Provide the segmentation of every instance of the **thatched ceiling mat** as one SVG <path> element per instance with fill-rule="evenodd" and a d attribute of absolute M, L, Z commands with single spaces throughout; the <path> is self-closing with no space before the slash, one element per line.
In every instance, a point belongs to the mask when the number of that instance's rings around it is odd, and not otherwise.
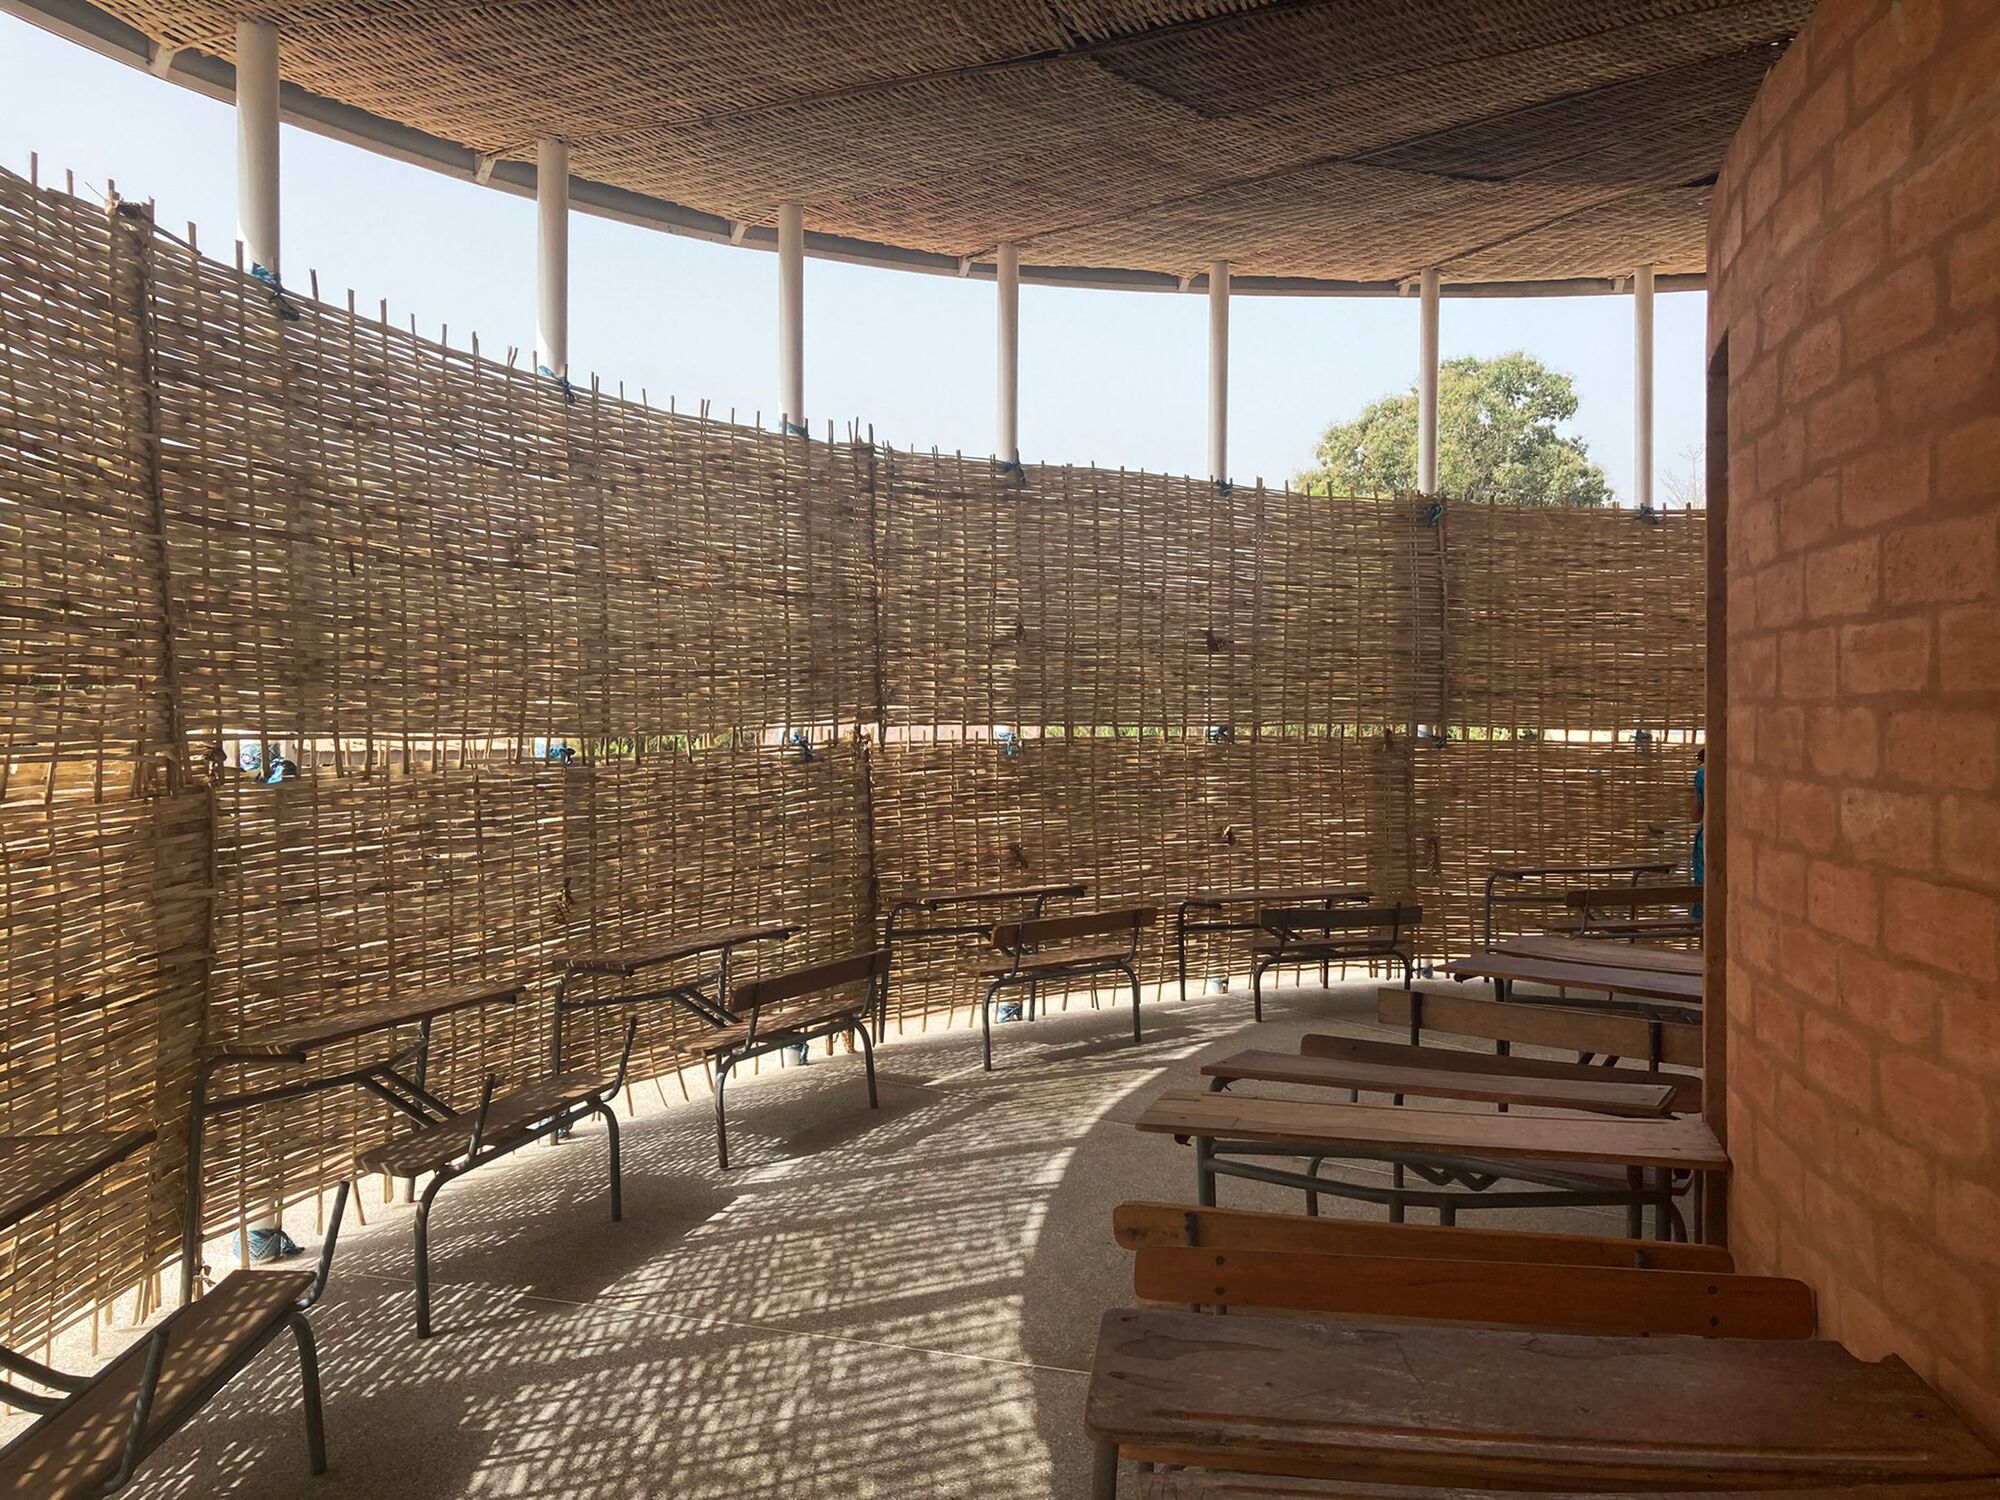
<path fill-rule="evenodd" d="M 538 134 L 568 136 L 576 176 L 733 221 L 769 225 L 781 200 L 802 200 L 812 230 L 935 255 L 982 258 L 1011 238 L 1035 266 L 1113 267 L 1182 277 L 1229 257 L 1240 275 L 1392 283 L 1436 261 L 1449 282 L 1622 276 L 1648 260 L 1668 275 L 1702 272 L 1708 183 L 1769 66 L 1813 8 L 1811 0 L 861 0 L 807 5 L 773 0 L 489 0 L 473 5 L 407 0 L 270 0 L 255 11 L 281 27 L 284 76 L 312 94 L 500 159 L 531 159 Z M 228 59 L 239 8 L 187 0 L 97 0 L 100 9 L 162 45 Z"/>

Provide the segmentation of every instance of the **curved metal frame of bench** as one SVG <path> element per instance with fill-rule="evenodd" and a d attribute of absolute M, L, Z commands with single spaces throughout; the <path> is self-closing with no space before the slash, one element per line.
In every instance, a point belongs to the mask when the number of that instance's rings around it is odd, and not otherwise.
<path fill-rule="evenodd" d="M 1394 958 L 1402 966 L 1403 987 L 1410 990 L 1413 980 L 1413 960 L 1401 946 L 1401 933 L 1398 927 L 1388 937 L 1341 944 L 1304 942 L 1291 952 L 1286 949 L 1287 933 L 1278 931 L 1280 946 L 1260 958 L 1253 954 L 1251 973 L 1254 1021 L 1262 1021 L 1261 979 L 1271 969 L 1283 966 L 1319 967 L 1324 977 L 1332 963 Z"/>
<path fill-rule="evenodd" d="M 298 1347 L 310 1473 L 321 1476 L 327 1469 L 322 1398 L 316 1342 L 306 1315 L 324 1292 L 351 1185 L 344 1180 L 337 1187 L 333 1211 L 323 1240 L 314 1277 L 292 1309 L 243 1346 L 185 1399 L 183 1417 L 155 1432 L 149 1432 L 158 1385 L 177 1320 L 193 1303 L 186 1303 L 147 1335 L 144 1368 L 117 1468 L 97 1491 L 107 1496 L 125 1488 L 140 1463 L 203 1410 L 218 1393 L 288 1328 Z M 42 1413 L 42 1417 L 0 1454 L 33 1441 L 38 1429 L 76 1401 L 83 1399 L 120 1360 L 114 1358 L 96 1377 L 73 1377 L 7 1351 L 6 1369 L 68 1393 L 57 1401 L 16 1391 L 6 1399 Z"/>
<path fill-rule="evenodd" d="M 606 1127 L 611 1220 L 622 1221 L 622 1190 L 619 1130 L 611 1102 L 623 1087 L 638 1024 L 636 1015 L 629 1020 L 617 1070 L 608 1084 L 503 1142 L 487 1143 L 484 1139 L 485 1122 L 498 1077 L 487 1076 L 463 1160 L 435 1168 L 417 1203 L 413 1226 L 417 1334 L 420 1339 L 432 1335 L 428 1254 L 429 1213 L 438 1194 L 446 1184 L 547 1135 L 565 1131 L 586 1114 L 598 1115 Z"/>
<path fill-rule="evenodd" d="M 1402 1223 L 1408 1206 L 1437 1210 L 1441 1224 L 1452 1225 L 1461 1209 L 1621 1206 L 1628 1211 L 1628 1238 L 1643 1237 L 1642 1211 L 1650 1205 L 1656 1213 L 1655 1239 L 1688 1240 L 1688 1230 L 1677 1203 L 1670 1174 L 1632 1167 L 1622 1188 L 1602 1185 L 1528 1162 L 1362 1151 L 1320 1152 L 1298 1144 L 1195 1138 L 1197 1199 L 1201 1207 L 1215 1207 L 1215 1178 L 1229 1176 L 1304 1191 L 1308 1215 L 1317 1215 L 1320 1194 L 1388 1206 L 1390 1222 Z M 1319 1176 L 1321 1164 L 1328 1160 L 1377 1160 L 1392 1166 L 1392 1185 L 1382 1187 Z M 1289 1171 L 1229 1157 L 1304 1157 L 1305 1171 Z M 1412 1171 L 1433 1186 L 1412 1187 L 1405 1178 Z M 1495 1188 L 1503 1180 L 1530 1183 L 1534 1188 Z"/>
<path fill-rule="evenodd" d="M 981 1003 L 981 1018 L 983 1038 L 983 1070 L 992 1071 L 992 1034 L 991 1007 L 998 993 L 1006 987 L 1025 987 L 1029 993 L 1025 1019 L 1033 1021 L 1042 985 L 1054 981 L 1117 973 L 1124 975 L 1131 988 L 1133 1012 L 1133 1041 L 1142 1042 L 1141 989 L 1135 966 L 1138 928 L 1134 927 L 1133 953 L 1124 958 L 1028 973 L 1009 973 L 995 978 L 985 989 Z"/>

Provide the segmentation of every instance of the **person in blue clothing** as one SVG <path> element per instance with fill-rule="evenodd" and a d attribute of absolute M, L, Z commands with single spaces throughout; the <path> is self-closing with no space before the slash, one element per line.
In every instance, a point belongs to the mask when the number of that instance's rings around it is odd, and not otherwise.
<path fill-rule="evenodd" d="M 1691 857 L 1691 882 L 1698 887 L 1705 885 L 1705 748 L 1697 750 L 1697 765 L 1693 780 L 1692 816 L 1696 824 Z M 1690 910 L 1695 919 L 1702 919 L 1704 911 L 1703 903 L 1697 901 Z"/>

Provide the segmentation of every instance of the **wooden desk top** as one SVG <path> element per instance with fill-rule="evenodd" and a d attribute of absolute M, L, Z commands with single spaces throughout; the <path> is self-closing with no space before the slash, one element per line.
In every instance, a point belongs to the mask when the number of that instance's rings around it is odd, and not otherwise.
<path fill-rule="evenodd" d="M 1589 964 L 1610 968 L 1633 969 L 1654 973 L 1702 976 L 1704 959 L 1700 952 L 1652 948 L 1636 944 L 1599 939 L 1551 936 L 1516 936 L 1495 944 L 1491 952 L 1513 956 Z"/>
<path fill-rule="evenodd" d="M 927 893 L 896 904 L 936 907 L 944 905 L 1052 897 L 1063 898 L 1078 898 L 1086 894 L 1088 886 L 1079 882 L 1064 882 L 978 889 L 968 891 Z"/>
<path fill-rule="evenodd" d="M 1532 1107 L 1568 1109 L 1625 1117 L 1658 1119 L 1667 1117 L 1677 1092 L 1672 1084 L 1622 1081 L 1609 1069 L 1599 1069 L 1601 1078 L 1552 1077 L 1485 1069 L 1458 1071 L 1449 1066 L 1450 1053 L 1440 1049 L 1408 1048 L 1415 1056 L 1406 1061 L 1329 1057 L 1251 1050 L 1202 1066 L 1202 1074 L 1209 1077 L 1291 1083 L 1421 1097 L 1449 1098 Z"/>
<path fill-rule="evenodd" d="M 1151 1104 L 1135 1124 L 1142 1131 L 1195 1137 L 1297 1144 L 1337 1155 L 1341 1151 L 1481 1158 L 1495 1160 L 1543 1160 L 1618 1167 L 1650 1167 L 1716 1172 L 1728 1170 L 1729 1159 L 1707 1123 L 1693 1118 L 1645 1119 L 1555 1117 L 1424 1110 L 1403 1106 L 1275 1099 L 1219 1093 L 1168 1093 Z"/>
<path fill-rule="evenodd" d="M 1182 904 L 1193 906 L 1219 906 L 1239 904 L 1279 907 L 1325 902 L 1343 903 L 1364 902 L 1372 898 L 1371 888 L 1348 885 L 1324 886 L 1228 889 L 1219 891 L 1197 891 L 1184 898 Z"/>
<path fill-rule="evenodd" d="M 751 942 L 789 938 L 798 927 L 776 922 L 697 930 L 623 948 L 570 953 L 565 962 L 572 973 L 595 973 L 628 977 L 645 968 Z"/>
<path fill-rule="evenodd" d="M 1364 1326 L 1258 1317 L 1225 1318 L 1175 1311 L 1116 1309 L 1102 1319 L 1086 1414 L 1086 1431 L 1095 1440 L 1117 1442 L 1128 1458 L 1219 1468 L 1414 1484 L 1574 1484 L 1576 1489 L 1708 1490 L 1786 1484 L 2000 1476 L 2000 1460 L 1906 1365 L 1864 1363 L 1833 1342 L 1600 1337 L 1479 1329 Z"/>
<path fill-rule="evenodd" d="M 462 1009 L 492 1003 L 514 1003 L 525 995 L 525 984 L 519 977 L 505 980 L 478 980 L 430 987 L 402 997 L 353 1006 L 319 1017 L 264 1029 L 248 1034 L 205 1040 L 197 1051 L 206 1060 L 298 1059 L 310 1050 L 375 1031 L 435 1018 Z"/>
<path fill-rule="evenodd" d="M 1485 950 L 1442 965 L 1442 971 L 1450 975 L 1542 984 L 1700 1006 L 1704 994 L 1701 975 L 1675 974 L 1533 957 L 1491 950 Z"/>
<path fill-rule="evenodd" d="M 154 1139 L 153 1129 L 0 1137 L 0 1231 L 4 1231 L 36 1211 L 51 1204 Z"/>

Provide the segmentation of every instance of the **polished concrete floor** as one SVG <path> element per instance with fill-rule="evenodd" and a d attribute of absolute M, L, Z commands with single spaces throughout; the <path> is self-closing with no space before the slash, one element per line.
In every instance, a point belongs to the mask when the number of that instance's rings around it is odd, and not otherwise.
<path fill-rule="evenodd" d="M 1086 1493 L 1088 1453 L 1080 1422 L 1099 1315 L 1130 1300 L 1130 1262 L 1110 1239 L 1111 1206 L 1130 1197 L 1193 1201 L 1190 1150 L 1129 1124 L 1163 1088 L 1199 1085 L 1196 1062 L 1253 1044 L 1285 1047 L 1312 1028 L 1372 1034 L 1372 985 L 1287 988 L 1255 1028 L 1242 993 L 1147 1005 L 1145 1044 L 1130 1044 L 1128 1010 L 1073 1002 L 1066 1013 L 996 1031 L 996 1071 L 981 1073 L 976 1031 L 895 1040 L 881 1053 L 881 1110 L 867 1110 L 859 1056 L 826 1057 L 731 1086 L 733 1169 L 716 1170 L 707 1103 L 645 1108 L 625 1126 L 625 1221 L 607 1221 L 602 1132 L 593 1125 L 559 1148 L 531 1148 L 445 1189 L 434 1216 L 435 1337 L 419 1343 L 411 1325 L 409 1208 L 382 1204 L 372 1183 L 367 1225 L 344 1232 L 327 1298 L 313 1315 L 323 1359 L 331 1472 L 307 1479 L 291 1343 L 279 1342 L 146 1467 L 133 1493 L 152 1499 L 205 1496 L 380 1500 L 426 1497 L 1035 1497 Z M 1298 1196 L 1239 1182 L 1223 1185 L 1224 1203 L 1297 1208 Z M 1537 1214 L 1549 1226 L 1617 1233 L 1611 1210 Z"/>

